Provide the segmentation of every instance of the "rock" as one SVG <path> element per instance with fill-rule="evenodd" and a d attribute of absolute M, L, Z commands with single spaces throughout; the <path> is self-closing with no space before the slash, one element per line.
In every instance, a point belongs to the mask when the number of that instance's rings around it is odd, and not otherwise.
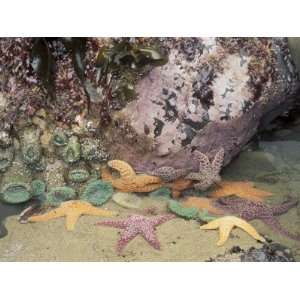
<path fill-rule="evenodd" d="M 228 251 L 225 252 L 224 255 L 219 255 L 209 260 L 211 262 L 296 262 L 291 252 L 291 250 L 283 245 L 276 243 L 271 243 L 269 244 L 265 244 L 260 248 L 256 248 L 252 247 L 248 250 L 244 250 L 237 246 L 234 247 Z"/>
<path fill-rule="evenodd" d="M 241 255 L 241 261 L 244 262 L 295 262 L 295 260 L 291 252 L 291 250 L 284 246 L 276 243 L 270 243 L 272 244 L 267 244 L 265 245 L 260 249 L 251 248 L 245 253 Z"/>
<path fill-rule="evenodd" d="M 179 168 L 194 168 L 195 172 L 197 165 L 190 155 L 196 149 L 212 158 L 219 147 L 225 148 L 225 158 L 224 165 L 228 164 L 232 159 L 253 136 L 259 129 L 264 127 L 273 119 L 287 109 L 294 100 L 294 96 L 299 86 L 297 75 L 288 47 L 286 38 L 183 38 L 171 39 L 165 38 L 160 41 L 169 52 L 168 63 L 153 70 L 138 82 L 136 89 L 138 97 L 129 103 L 120 111 L 113 114 L 113 124 L 109 131 L 115 133 L 110 136 L 111 143 L 108 149 L 115 157 L 130 162 L 136 170 L 143 172 L 164 166 Z"/>

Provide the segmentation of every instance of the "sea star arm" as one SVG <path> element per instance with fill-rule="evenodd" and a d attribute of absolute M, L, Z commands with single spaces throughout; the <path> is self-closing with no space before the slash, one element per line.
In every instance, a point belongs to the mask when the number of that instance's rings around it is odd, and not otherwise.
<path fill-rule="evenodd" d="M 226 224 L 221 224 L 219 228 L 219 241 L 217 242 L 217 246 L 221 246 L 224 245 L 227 240 L 228 240 L 230 233 L 234 226 L 233 224 L 228 223 Z"/>
<path fill-rule="evenodd" d="M 217 246 L 222 246 L 227 240 L 232 229 L 234 225 L 230 222 L 226 222 L 225 219 L 221 218 L 212 221 L 207 224 L 201 226 L 200 228 L 206 230 L 215 229 L 219 228 L 219 241 L 217 242 Z"/>
<path fill-rule="evenodd" d="M 64 216 L 65 214 L 63 210 L 60 210 L 59 208 L 50 211 L 44 214 L 40 215 L 33 216 L 29 218 L 28 217 L 28 221 L 33 222 L 40 222 L 47 221 L 53 219 L 59 218 Z"/>
<path fill-rule="evenodd" d="M 243 220 L 238 218 L 238 220 L 235 225 L 238 227 L 240 227 L 242 229 L 255 239 L 261 241 L 261 242 L 265 242 L 265 239 L 260 235 L 258 233 L 252 225 L 247 222 Z"/>
<path fill-rule="evenodd" d="M 124 220 L 102 220 L 104 221 L 97 222 L 96 225 L 100 225 L 112 227 L 122 229 L 126 228 L 127 224 Z"/>
<path fill-rule="evenodd" d="M 128 228 L 122 232 L 119 240 L 117 246 L 117 252 L 120 253 L 121 253 L 125 246 L 134 238 L 138 235 L 139 231 L 137 229 L 129 227 L 130 228 Z"/>
<path fill-rule="evenodd" d="M 69 231 L 73 231 L 77 222 L 77 221 L 79 218 L 81 214 L 79 213 L 68 213 L 66 216 L 66 229 Z"/>
<path fill-rule="evenodd" d="M 209 160 L 207 156 L 201 152 L 199 151 L 195 151 L 194 153 L 199 163 L 199 171 L 209 170 L 211 167 L 210 161 Z"/>
<path fill-rule="evenodd" d="M 142 232 L 142 234 L 145 240 L 153 247 L 158 250 L 160 249 L 160 243 L 156 237 L 155 232 L 153 228 L 146 230 Z"/>
<path fill-rule="evenodd" d="M 136 174 L 132 167 L 127 163 L 123 161 L 119 160 L 112 160 L 108 162 L 108 165 L 112 168 L 117 170 L 120 174 L 120 176 L 125 178 L 129 177 L 136 176 Z"/>
<path fill-rule="evenodd" d="M 85 213 L 86 214 L 96 216 L 106 216 L 108 217 L 117 215 L 117 213 L 116 212 L 103 209 L 94 207 L 92 207 L 88 209 Z"/>
<path fill-rule="evenodd" d="M 214 170 L 215 174 L 218 174 L 219 173 L 221 169 L 223 164 L 224 157 L 225 151 L 224 153 L 224 148 L 221 148 L 216 154 L 214 160 L 213 159 L 212 164 L 213 172 Z"/>
<path fill-rule="evenodd" d="M 189 173 L 185 178 L 187 179 L 194 180 L 195 180 L 199 181 L 203 179 L 203 175 L 199 172 L 200 173 L 194 172 Z"/>

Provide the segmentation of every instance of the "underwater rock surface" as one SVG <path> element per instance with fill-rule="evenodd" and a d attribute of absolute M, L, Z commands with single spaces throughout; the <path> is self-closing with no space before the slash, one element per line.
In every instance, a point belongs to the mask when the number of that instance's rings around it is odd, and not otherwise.
<path fill-rule="evenodd" d="M 118 158 L 131 162 L 134 168 L 143 171 L 165 166 L 180 168 L 195 167 L 195 162 L 191 155 L 194 150 L 198 150 L 212 158 L 216 151 L 222 146 L 225 150 L 225 165 L 232 159 L 259 129 L 285 110 L 293 102 L 292 98 L 299 86 L 297 72 L 289 52 L 286 39 L 275 38 L 164 38 L 160 42 L 168 49 L 169 57 L 168 63 L 162 66 L 154 68 L 151 72 L 138 82 L 136 89 L 138 97 L 127 104 L 125 108 L 114 114 L 114 119 L 120 130 L 124 129 L 125 135 L 112 145 L 110 149 Z"/>

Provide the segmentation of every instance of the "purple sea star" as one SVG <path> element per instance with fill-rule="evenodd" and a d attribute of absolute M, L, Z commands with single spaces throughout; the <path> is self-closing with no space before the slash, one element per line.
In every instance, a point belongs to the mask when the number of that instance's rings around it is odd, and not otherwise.
<path fill-rule="evenodd" d="M 263 222 L 269 226 L 275 231 L 288 237 L 295 240 L 300 241 L 300 235 L 293 234 L 291 233 L 281 226 L 279 222 L 275 217 L 283 214 L 293 207 L 297 206 L 298 201 L 291 199 L 286 200 L 280 204 L 272 206 L 269 206 L 263 203 L 253 202 L 246 199 L 235 196 L 226 196 L 218 199 L 214 201 L 214 206 L 223 210 L 237 215 L 241 218 L 250 221 L 254 219 L 259 219 Z"/>
<path fill-rule="evenodd" d="M 221 181 L 221 178 L 219 174 L 221 170 L 223 164 L 224 156 L 224 148 L 220 148 L 220 150 L 216 154 L 212 162 L 210 162 L 208 156 L 199 151 L 195 151 L 194 154 L 197 159 L 199 163 L 199 168 L 198 172 L 192 172 L 188 174 L 185 178 L 187 179 L 199 181 L 198 183 L 194 184 L 194 188 L 203 191 L 209 188 L 213 184 Z"/>
<path fill-rule="evenodd" d="M 160 250 L 160 244 L 155 234 L 155 227 L 172 219 L 176 217 L 175 215 L 171 214 L 166 214 L 164 215 L 155 216 L 151 217 L 148 217 L 140 215 L 130 215 L 127 219 L 121 220 L 106 220 L 96 223 L 96 225 L 100 225 L 109 226 L 117 228 L 124 229 L 121 235 L 117 245 L 117 252 L 120 253 L 127 244 L 139 234 L 141 234 L 144 238 L 150 245 L 156 249 Z"/>
<path fill-rule="evenodd" d="M 157 176 L 161 178 L 166 182 L 170 182 L 182 177 L 188 174 L 190 170 L 191 169 L 176 169 L 172 167 L 165 166 L 163 167 L 162 167 L 155 169 L 152 171 L 147 172 L 148 174 L 153 176 Z"/>

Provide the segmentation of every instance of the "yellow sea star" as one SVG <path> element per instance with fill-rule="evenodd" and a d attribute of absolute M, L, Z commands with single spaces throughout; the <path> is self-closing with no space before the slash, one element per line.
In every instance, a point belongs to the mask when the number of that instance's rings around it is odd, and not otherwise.
<path fill-rule="evenodd" d="M 102 209 L 94 207 L 93 205 L 87 202 L 78 200 L 67 201 L 62 203 L 59 207 L 41 215 L 31 216 L 33 217 L 28 218 L 28 221 L 33 222 L 41 222 L 66 216 L 66 228 L 69 232 L 73 230 L 77 221 L 81 215 L 105 216 L 115 216 L 116 214 L 115 212 Z"/>
<path fill-rule="evenodd" d="M 218 243 L 217 241 L 217 246 L 222 246 L 228 240 L 230 233 L 235 226 L 240 228 L 242 229 L 255 239 L 265 243 L 265 239 L 260 235 L 258 233 L 253 226 L 244 220 L 234 216 L 225 216 L 212 221 L 207 224 L 200 226 L 200 228 L 206 230 L 215 229 L 219 229 L 219 235 L 220 235 Z"/>
<path fill-rule="evenodd" d="M 150 192 L 161 187 L 162 187 L 162 181 L 159 177 L 142 174 L 141 175 L 137 175 L 130 165 L 124 161 L 118 160 L 113 160 L 108 162 L 108 165 L 112 168 L 116 170 L 120 173 L 120 178 L 115 178 L 111 175 L 107 169 L 102 169 L 101 175 L 103 180 L 111 182 L 112 186 L 120 191 L 125 192 Z"/>
<path fill-rule="evenodd" d="M 214 191 L 213 191 L 208 195 L 215 198 L 218 198 L 231 195 L 235 195 L 240 197 L 243 198 L 254 201 L 259 201 L 259 202 L 263 201 L 265 197 L 268 197 L 273 195 L 272 193 L 254 187 L 254 183 L 249 181 L 236 181 L 238 182 L 230 181 L 223 181 L 218 184 L 221 187 Z"/>

